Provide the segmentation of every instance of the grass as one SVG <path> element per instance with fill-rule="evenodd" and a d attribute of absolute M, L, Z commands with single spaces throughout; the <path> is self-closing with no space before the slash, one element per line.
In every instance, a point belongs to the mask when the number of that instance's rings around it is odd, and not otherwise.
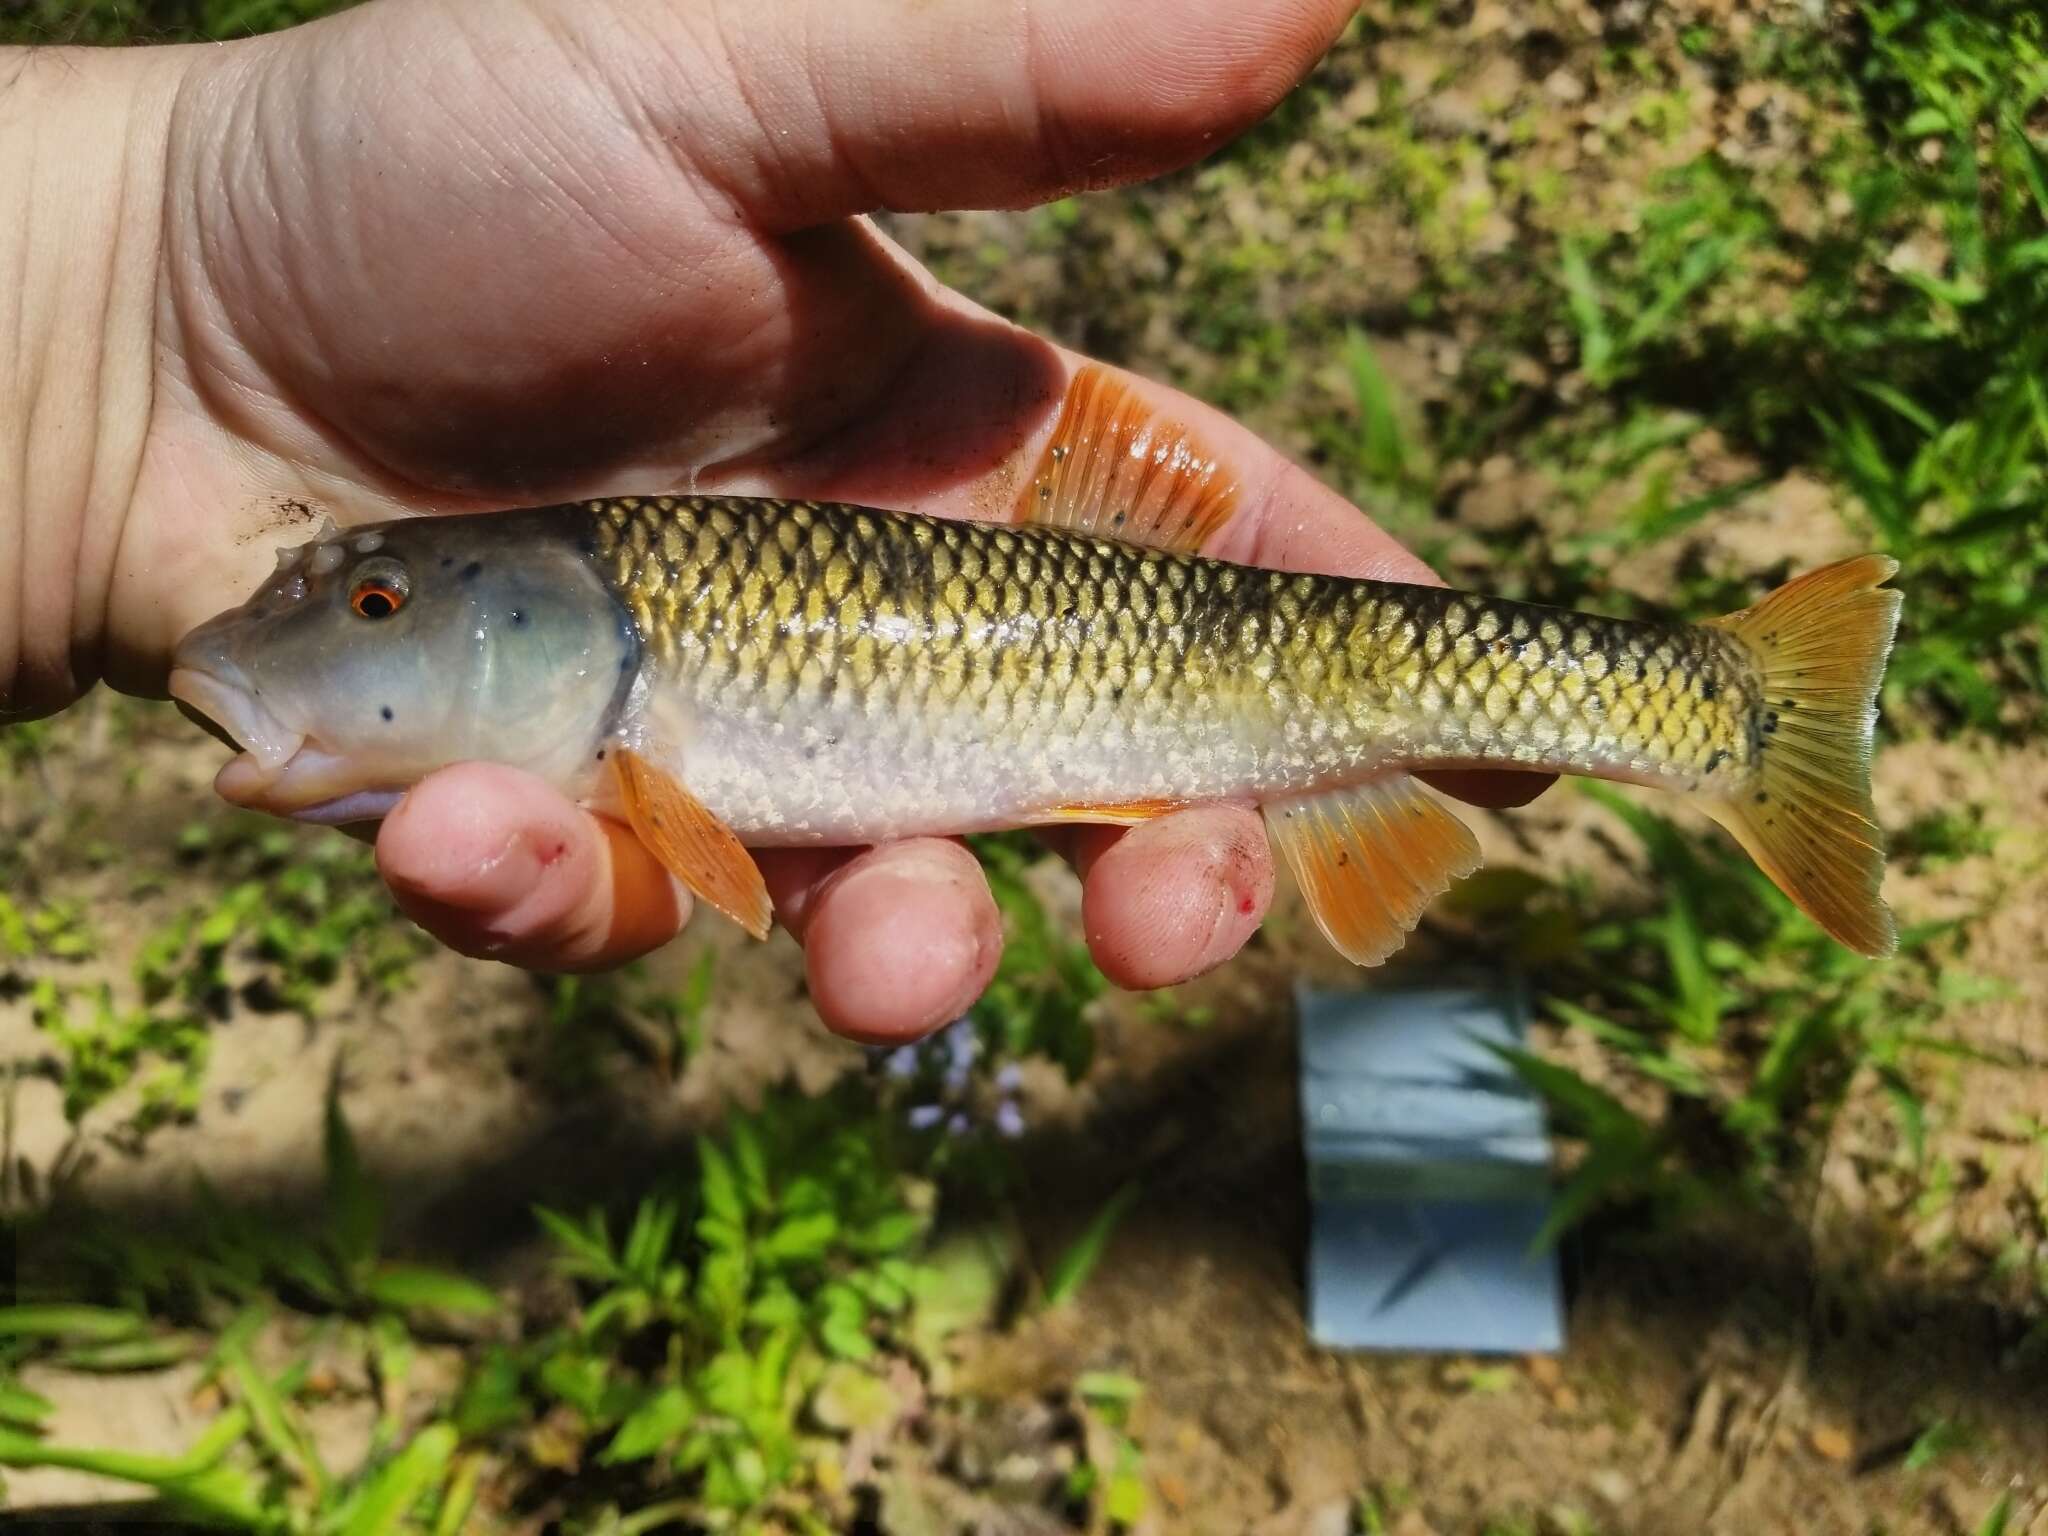
<path fill-rule="evenodd" d="M 1649 399 L 1697 415 L 1779 471 L 1803 464 L 1841 491 L 1857 531 L 1900 560 L 1910 619 L 1890 675 L 1890 700 L 1919 708 L 1935 723 L 1995 732 L 2035 726 L 2048 682 L 2048 645 L 2036 592 L 2048 567 L 2048 395 L 2041 382 L 2048 328 L 2048 145 L 2029 114 L 2048 86 L 2048 34 L 2035 7 L 1865 3 L 1851 28 L 1750 62 L 1809 91 L 1826 115 L 1797 171 L 1769 177 L 1709 154 L 1673 170 L 1630 232 L 1566 239 L 1558 268 L 1586 382 L 1617 405 Z M 1698 502 L 1653 531 L 1670 532 L 1713 509 Z"/>
<path fill-rule="evenodd" d="M 602 1050 L 609 1045 L 621 1047 L 671 1081 L 679 1076 L 704 1043 L 707 1014 L 717 973 L 717 950 L 701 949 L 680 986 L 670 987 L 650 981 L 645 964 L 636 963 L 606 974 L 541 976 L 535 979 L 546 1003 L 545 1057 L 549 1079 L 564 1093 L 588 1089 L 603 1078 Z"/>
<path fill-rule="evenodd" d="M 66 1230 L 23 1249 L 62 1254 L 63 1272 L 37 1282 L 51 1294 L 0 1311 L 0 1466 L 94 1470 L 150 1490 L 168 1512 L 262 1532 L 464 1530 L 482 1483 L 499 1509 L 533 1497 L 556 1500 L 575 1529 L 642 1530 L 677 1518 L 739 1528 L 835 1529 L 840 1495 L 829 1467 L 842 1439 L 891 1411 L 886 1361 L 943 1351 L 952 1334 L 980 1320 L 994 1290 L 966 1276 L 986 1263 L 983 1247 L 928 1249 L 932 1201 L 900 1122 L 844 1091 L 817 1100 L 783 1095 L 698 1142 L 692 1164 L 619 1210 L 535 1211 L 567 1308 L 515 1314 L 496 1291 L 460 1274 L 387 1259 L 381 1246 L 386 1194 L 366 1171 L 333 1090 L 326 1123 L 326 1221 L 302 1234 L 201 1190 L 193 1235 L 174 1237 L 50 1213 Z M 35 1432 L 51 1406 L 18 1379 L 33 1365 L 112 1372 L 154 1368 L 180 1359 L 198 1360 L 221 1410 L 182 1456 L 138 1456 L 113 1448 L 49 1444 Z M 336 1390 L 336 1361 L 379 1406 L 369 1450 L 358 1466 L 324 1464 L 307 1414 Z M 474 1341 L 457 1386 L 419 1392 L 406 1379 L 451 1321 L 486 1320 L 495 1342 Z"/>
<path fill-rule="evenodd" d="M 113 1131 L 126 1145 L 139 1146 L 158 1125 L 191 1118 L 198 1109 L 212 1028 L 239 1006 L 264 1011 L 289 1010 L 312 1022 L 326 1009 L 339 983 L 372 1006 L 402 990 L 426 944 L 418 933 L 399 922 L 367 851 L 341 838 L 308 839 L 260 818 L 238 814 L 194 822 L 178 837 L 176 865 L 203 866 L 225 892 L 203 903 L 189 903 L 143 935 L 123 973 L 107 979 L 103 942 L 76 903 L 57 900 L 26 904 L 0 894 L 0 989 L 26 995 L 31 1017 L 51 1053 L 30 1068 L 60 1083 L 66 1117 L 75 1125 L 133 1084 L 136 1092 Z"/>
<path fill-rule="evenodd" d="M 1912 1167 L 1924 1161 L 1926 1108 L 1913 1066 L 1923 1058 L 1969 1053 L 1951 1023 L 1957 1012 L 1997 991 L 1958 963 L 1960 921 L 1906 927 L 1895 959 L 1874 965 L 1835 945 L 1730 844 L 1683 835 L 1672 823 L 1601 785 L 1584 788 L 1627 828 L 1653 899 L 1646 908 L 1616 910 L 1592 899 L 1581 881 L 1550 882 L 1518 870 L 1481 878 L 1455 898 L 1470 913 L 1508 915 L 1509 944 L 1531 970 L 1552 1020 L 1596 1045 L 1605 1069 L 1600 1082 L 1529 1051 L 1503 1052 L 1520 1073 L 1552 1102 L 1561 1132 L 1579 1142 L 1584 1152 L 1553 1213 L 1551 1239 L 1603 1204 L 1651 1199 L 1673 1216 L 1706 1201 L 1782 1201 L 1807 1189 L 1833 1117 L 1860 1076 L 1870 1075 L 1892 1104 L 1902 1155 Z"/>
<path fill-rule="evenodd" d="M 1028 883 L 1026 874 L 1042 853 L 1027 836 L 1014 834 L 970 840 L 988 876 L 1004 924 L 1005 946 L 995 977 L 972 1013 L 991 1062 L 1041 1054 L 1056 1063 L 1071 1081 L 1085 1076 L 1094 1056 L 1094 1035 L 1085 1010 L 1108 986 L 1083 944 L 1055 924 Z"/>
<path fill-rule="evenodd" d="M 418 1425 L 393 1410 L 416 1349 L 411 1327 L 430 1315 L 489 1316 L 501 1308 L 491 1291 L 460 1275 L 381 1257 L 383 1194 L 364 1171 L 335 1091 L 330 1090 L 326 1119 L 327 1227 L 317 1235 L 296 1233 L 198 1189 L 199 1234 L 184 1243 L 145 1235 L 125 1225 L 60 1221 L 67 1274 L 48 1283 L 62 1296 L 96 1296 L 98 1304 L 32 1301 L 0 1310 L 0 1337 L 9 1377 L 31 1363 L 106 1373 L 154 1369 L 185 1359 L 201 1363 L 200 1387 L 223 1407 L 182 1456 L 139 1454 L 116 1448 L 51 1444 L 36 1433 L 51 1405 L 26 1393 L 14 1427 L 0 1431 L 0 1465 L 89 1471 L 150 1490 L 166 1514 L 261 1532 L 368 1532 L 394 1529 L 409 1512 L 420 1512 L 420 1530 L 462 1530 L 477 1487 L 478 1459 L 457 1456 L 458 1432 L 440 1416 Z M 308 1403 L 331 1392 L 324 1352 L 329 1344 L 359 1361 L 385 1404 L 361 1465 L 337 1471 L 324 1463 L 304 1415 Z M 259 1364 L 258 1343 L 291 1349 L 283 1369 Z M 59 1243 L 33 1221 L 27 1234 L 46 1252 Z M 318 1317 L 315 1331 L 278 1323 L 288 1309 L 294 1322 Z"/>

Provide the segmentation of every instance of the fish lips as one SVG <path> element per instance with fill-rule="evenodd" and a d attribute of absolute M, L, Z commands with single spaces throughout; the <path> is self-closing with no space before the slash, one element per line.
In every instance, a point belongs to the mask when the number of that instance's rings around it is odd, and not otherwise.
<path fill-rule="evenodd" d="M 246 679 L 192 666 L 174 667 L 169 680 L 169 694 L 191 715 L 199 716 L 201 723 L 239 749 L 257 770 L 274 779 L 304 746 L 305 734 L 288 728 L 262 702 Z"/>
<path fill-rule="evenodd" d="M 225 801 L 247 808 L 322 824 L 347 826 L 381 819 L 395 805 L 402 792 L 394 789 L 364 789 L 345 760 L 322 749 L 304 734 L 286 727 L 233 669 L 191 666 L 175 667 L 168 688 L 184 713 L 239 752 L 217 774 L 214 787 Z"/>

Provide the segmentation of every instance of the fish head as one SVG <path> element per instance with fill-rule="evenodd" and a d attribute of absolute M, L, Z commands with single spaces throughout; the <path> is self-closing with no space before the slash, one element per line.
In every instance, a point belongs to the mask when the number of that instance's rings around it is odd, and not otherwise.
<path fill-rule="evenodd" d="M 540 520 L 486 516 L 416 518 L 349 530 L 328 529 L 308 544 L 281 552 L 277 572 L 249 600 L 190 631 L 176 648 L 169 688 L 174 698 L 240 749 L 216 779 L 216 789 L 232 803 L 298 819 L 336 823 L 378 819 L 421 777 L 457 761 L 492 761 L 527 769 L 574 793 L 620 713 L 638 668 L 640 642 L 629 616 L 575 542 Z"/>

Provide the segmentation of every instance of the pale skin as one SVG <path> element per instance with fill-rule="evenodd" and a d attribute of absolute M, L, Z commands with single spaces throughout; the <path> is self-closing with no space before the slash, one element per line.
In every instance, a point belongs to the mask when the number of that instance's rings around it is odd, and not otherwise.
<path fill-rule="evenodd" d="M 1353 0 L 784 0 L 381 0 L 282 36 L 211 48 L 0 51 L 0 296 L 0 466 L 0 720 L 60 710 L 96 681 L 161 698 L 170 650 L 184 630 L 243 597 L 302 528 L 297 503 L 350 521 L 677 488 L 836 498 L 947 515 L 1004 515 L 1048 434 L 1061 390 L 1085 359 L 1011 326 L 936 283 L 857 216 L 871 211 L 1020 206 L 1164 172 L 1206 154 L 1267 112 L 1337 36 Z M 512 769 L 470 763 L 420 782 L 375 833 L 378 866 L 406 913 L 457 950 L 547 970 L 614 967 L 670 939 L 689 903 L 632 837 Z M 961 1014 L 988 984 L 1001 946 L 997 912 L 974 858 L 956 841 L 922 838 L 870 849 L 761 853 L 778 920 L 804 945 L 812 996 L 829 1027 L 866 1042 L 911 1039 Z M 1275 872 L 1252 809 L 1207 805 L 1128 829 L 1076 828 L 1055 841 L 1083 878 L 1086 939 L 1110 979 L 1129 988 L 1168 985 L 1207 971 L 1239 950 L 1267 911 Z M 1145 384 L 1160 406 L 1198 431 L 1241 486 L 1240 510 L 1206 552 L 1239 561 L 1401 580 L 1435 579 L 1359 512 L 1248 432 L 1195 402 Z M 1481 804 L 1519 803 L 1544 780 L 1463 774 L 1443 785 Z"/>

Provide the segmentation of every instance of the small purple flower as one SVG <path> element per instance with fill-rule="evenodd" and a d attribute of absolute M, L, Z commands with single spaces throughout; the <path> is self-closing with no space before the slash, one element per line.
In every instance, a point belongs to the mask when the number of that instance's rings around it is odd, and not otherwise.
<path fill-rule="evenodd" d="M 1025 1127 L 1024 1119 L 1020 1108 L 1014 1100 L 1004 1099 L 996 1108 L 994 1122 L 997 1133 L 1005 1139 L 1016 1139 L 1023 1134 Z"/>
<path fill-rule="evenodd" d="M 965 1016 L 945 1028 L 943 1039 L 948 1058 L 948 1078 L 958 1074 L 963 1077 L 972 1066 L 979 1053 L 980 1043 L 970 1019 Z"/>
<path fill-rule="evenodd" d="M 912 1130 L 919 1131 L 931 1129 L 939 1124 L 944 1115 L 943 1107 L 936 1104 L 923 1104 L 914 1106 L 908 1111 L 907 1122 Z"/>
<path fill-rule="evenodd" d="M 999 1091 L 1005 1094 L 1015 1093 L 1021 1085 L 1021 1068 L 1014 1062 L 1004 1063 L 995 1076 L 995 1085 Z"/>
<path fill-rule="evenodd" d="M 907 1080 L 915 1075 L 919 1065 L 919 1054 L 915 1045 L 905 1045 L 888 1052 L 884 1057 L 884 1070 L 889 1077 L 899 1080 Z"/>

